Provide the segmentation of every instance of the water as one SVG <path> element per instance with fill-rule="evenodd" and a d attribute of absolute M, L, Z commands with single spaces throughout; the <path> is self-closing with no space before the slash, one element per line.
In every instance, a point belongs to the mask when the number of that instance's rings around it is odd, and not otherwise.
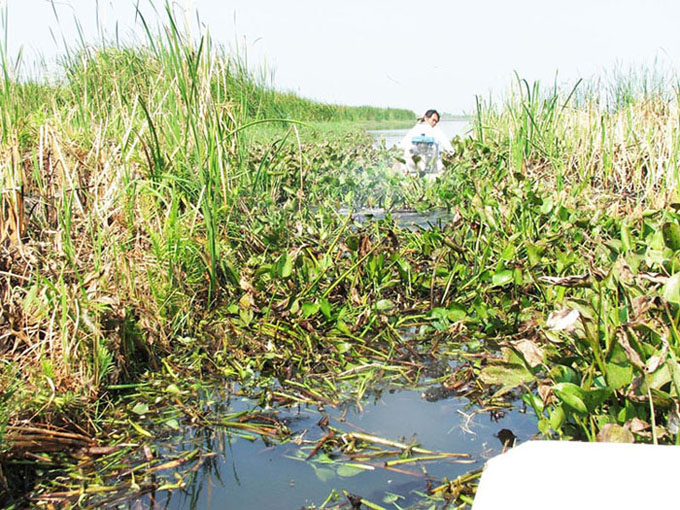
<path fill-rule="evenodd" d="M 502 444 L 496 436 L 501 429 L 510 429 L 521 442 L 536 434 L 535 417 L 515 410 L 509 411 L 497 422 L 462 398 L 448 398 L 432 402 L 427 400 L 416 390 L 393 389 L 378 392 L 365 398 L 360 407 L 355 404 L 337 408 L 295 407 L 278 411 L 278 419 L 285 418 L 296 440 L 279 445 L 260 438 L 253 441 L 218 430 L 184 430 L 182 438 L 175 438 L 164 448 L 174 454 L 202 445 L 205 450 L 216 454 L 197 469 L 193 480 L 184 490 L 150 496 L 129 505 L 134 510 L 148 509 L 181 510 L 187 509 L 228 510 L 252 509 L 289 510 L 322 505 L 332 490 L 345 490 L 388 508 L 397 508 L 382 501 L 390 493 L 400 495 L 398 503 L 404 509 L 420 499 L 414 491 L 425 492 L 428 479 L 436 485 L 445 477 L 451 479 L 480 467 L 486 459 L 501 452 Z M 421 447 L 435 451 L 470 454 L 470 463 L 460 464 L 450 459 L 402 465 L 397 468 L 403 472 L 392 471 L 385 468 L 384 461 L 398 456 L 367 461 L 354 461 L 373 468 L 369 470 L 347 470 L 347 457 L 342 455 L 335 462 L 325 463 L 319 454 L 310 461 L 305 460 L 313 445 L 326 433 L 317 423 L 326 413 L 330 418 L 329 425 L 345 432 L 361 432 L 400 442 L 417 441 Z M 252 408 L 254 404 L 246 398 L 229 401 L 229 412 Z M 307 444 L 307 449 L 301 449 L 297 443 Z M 338 503 L 347 501 L 341 494 Z"/>
<path fill-rule="evenodd" d="M 444 209 L 433 209 L 422 212 L 407 210 L 391 210 L 389 213 L 399 227 L 407 229 L 412 231 L 421 229 L 428 230 L 435 226 L 441 226 L 449 221 L 453 218 L 453 214 Z M 343 215 L 351 214 L 353 219 L 359 223 L 363 223 L 377 220 L 384 219 L 389 212 L 382 208 L 364 208 L 353 210 L 346 208 L 341 208 L 338 212 Z"/>
<path fill-rule="evenodd" d="M 438 127 L 446 134 L 449 139 L 459 136 L 463 137 L 468 134 L 471 127 L 469 120 L 443 120 L 438 123 Z M 411 128 L 407 129 L 375 130 L 369 131 L 379 144 L 384 141 L 385 147 L 388 149 L 399 143 Z"/>

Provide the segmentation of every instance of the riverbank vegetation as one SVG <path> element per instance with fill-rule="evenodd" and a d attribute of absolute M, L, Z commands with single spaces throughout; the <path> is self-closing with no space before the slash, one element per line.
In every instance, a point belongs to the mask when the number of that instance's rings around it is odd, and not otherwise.
<path fill-rule="evenodd" d="M 183 487 L 187 479 L 164 480 L 158 471 L 208 461 L 200 450 L 165 459 L 149 448 L 152 423 L 170 428 L 218 425 L 280 440 L 289 439 L 286 427 L 263 412 L 225 416 L 204 400 L 212 382 L 239 382 L 241 390 L 268 406 L 299 402 L 332 405 L 340 398 L 358 401 L 372 385 L 416 383 L 434 357 L 453 361 L 431 379 L 441 396 L 466 397 L 496 416 L 519 398 L 536 414 L 539 431 L 546 438 L 678 443 L 680 232 L 677 202 L 679 130 L 677 100 L 648 89 L 605 104 L 582 83 L 569 90 L 544 90 L 521 80 L 505 105 L 479 104 L 470 137 L 455 140 L 456 155 L 446 161 L 446 174 L 431 183 L 405 178 L 390 169 L 396 154 L 376 148 L 364 132 L 312 130 L 305 122 L 323 120 L 399 120 L 413 113 L 321 105 L 268 89 L 204 38 L 196 45 L 185 43 L 171 22 L 164 36 L 150 36 L 147 48 L 83 50 L 66 63 L 64 81 L 51 85 L 13 81 L 6 57 L 0 98 L 2 194 L 0 201 L 0 329 L 0 487 L 7 502 L 24 489 L 32 502 L 77 501 Z M 475 489 L 448 481 L 429 496 L 456 505 L 468 504 Z M 396 210 L 447 211 L 427 228 L 404 228 Z M 348 454 L 347 436 L 330 430 L 311 452 Z M 384 208 L 385 218 L 359 222 L 349 214 L 359 208 Z M 69 463 L 77 476 L 55 476 Z M 360 450 L 367 439 L 354 435 L 350 444 Z M 274 122 L 277 129 L 257 131 Z"/>

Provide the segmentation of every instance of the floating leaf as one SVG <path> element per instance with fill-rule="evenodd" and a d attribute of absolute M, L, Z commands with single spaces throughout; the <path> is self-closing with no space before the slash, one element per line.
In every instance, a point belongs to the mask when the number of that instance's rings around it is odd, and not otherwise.
<path fill-rule="evenodd" d="M 506 364 L 502 365 L 490 365 L 483 368 L 480 373 L 480 378 L 482 382 L 488 385 L 500 385 L 501 387 L 496 394 L 496 397 L 520 385 L 533 381 L 534 377 L 532 373 L 522 364 Z"/>
<path fill-rule="evenodd" d="M 347 478 L 348 477 L 352 477 L 361 473 L 366 470 L 356 465 L 343 464 L 338 467 L 337 472 L 339 476 Z"/>
<path fill-rule="evenodd" d="M 317 477 L 321 482 L 326 483 L 334 478 L 336 474 L 332 469 L 323 467 L 318 467 L 313 465 L 314 470 Z"/>
<path fill-rule="evenodd" d="M 389 492 L 385 492 L 385 496 L 383 498 L 382 502 L 388 504 L 392 504 L 401 499 L 405 499 L 404 496 L 400 496 L 400 495 Z"/>

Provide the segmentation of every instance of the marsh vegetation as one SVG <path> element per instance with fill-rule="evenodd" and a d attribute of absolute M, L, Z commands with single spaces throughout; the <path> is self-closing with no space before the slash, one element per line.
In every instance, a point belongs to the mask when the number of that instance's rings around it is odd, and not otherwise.
<path fill-rule="evenodd" d="M 376 121 L 412 119 L 412 112 L 321 105 L 273 90 L 205 37 L 195 44 L 185 41 L 171 19 L 164 33 L 152 34 L 143 48 L 83 48 L 65 60 L 63 79 L 53 84 L 17 80 L 5 51 L 0 102 L 2 194 L 0 198 L 0 502 L 14 508 L 36 504 L 97 506 L 122 504 L 138 495 L 186 491 L 196 473 L 210 465 L 216 448 L 209 440 L 180 452 L 165 440 L 178 431 L 197 437 L 209 430 L 296 447 L 298 460 L 313 463 L 317 477 L 350 476 L 380 467 L 465 457 L 465 452 L 433 451 L 412 442 L 363 433 L 324 419 L 324 411 L 348 402 L 360 407 L 372 390 L 417 387 L 426 399 L 461 398 L 496 420 L 518 406 L 532 415 L 541 438 L 678 443 L 680 272 L 680 230 L 677 194 L 680 129 L 675 84 L 641 74 L 611 83 L 607 105 L 587 82 L 566 90 L 518 81 L 503 106 L 479 102 L 470 136 L 458 138 L 442 179 L 427 183 L 391 172 L 395 154 L 375 147 L 367 133 L 338 125 L 320 126 L 319 121 Z M 409 508 L 464 507 L 473 499 L 476 470 L 423 486 Z M 326 500 L 313 502 L 326 508 L 403 508 L 399 493 L 374 502 L 365 495 L 343 495 L 339 481 Z M 297 406 L 319 411 L 319 437 L 299 438 L 280 415 Z M 413 229 L 400 226 L 397 210 L 446 212 L 442 219 Z M 350 213 L 359 208 L 381 208 L 381 218 L 359 221 Z M 228 404 L 238 395 L 253 404 L 237 410 Z"/>

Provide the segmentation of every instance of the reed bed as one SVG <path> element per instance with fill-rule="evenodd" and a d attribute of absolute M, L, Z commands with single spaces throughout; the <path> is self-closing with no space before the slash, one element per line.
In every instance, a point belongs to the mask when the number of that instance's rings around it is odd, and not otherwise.
<path fill-rule="evenodd" d="M 138 49 L 88 48 L 67 54 L 64 79 L 53 87 L 16 81 L 5 59 L 2 102 L 1 207 L 3 330 L 1 379 L 4 387 L 16 389 L 2 423 L 28 417 L 49 421 L 80 408 L 99 396 L 104 384 L 129 378 L 135 367 L 158 366 L 158 357 L 171 350 L 173 339 L 196 331 L 204 314 L 233 297 L 239 281 L 239 245 L 260 249 L 262 241 L 246 227 L 283 201 L 300 211 L 305 162 L 300 154 L 277 156 L 276 142 L 266 149 L 271 158 L 253 171 L 250 147 L 242 133 L 270 113 L 280 117 L 280 104 L 293 105 L 295 98 L 270 91 L 237 60 L 222 56 L 206 35 L 196 46 L 186 46 L 171 17 L 165 33 L 149 35 L 149 45 Z M 370 108 L 362 109 L 321 105 L 298 98 L 296 112 L 304 119 L 393 118 L 394 112 Z M 297 169 L 286 168 L 293 159 Z M 12 386 L 18 376 L 22 384 Z"/>
<path fill-rule="evenodd" d="M 478 126 L 478 138 L 484 142 L 502 146 L 507 152 L 512 171 L 525 173 L 527 178 L 551 182 L 555 190 L 580 190 L 595 198 L 636 209 L 658 208 L 677 200 L 678 166 L 678 109 L 672 80 L 655 77 L 653 88 L 648 80 L 616 75 L 613 83 L 607 86 L 599 82 L 592 84 L 579 82 L 569 89 L 554 87 L 544 90 L 539 83 L 530 84 L 518 77 L 504 106 L 480 103 L 481 122 Z"/>

